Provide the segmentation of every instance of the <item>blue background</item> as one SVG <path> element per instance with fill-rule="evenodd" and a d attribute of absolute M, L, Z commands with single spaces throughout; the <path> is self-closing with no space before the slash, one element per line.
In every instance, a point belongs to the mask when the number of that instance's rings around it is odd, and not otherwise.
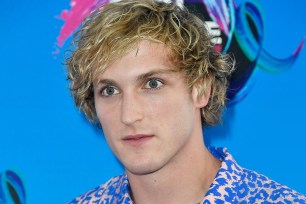
<path fill-rule="evenodd" d="M 57 17 L 63 9 L 70 9 L 69 0 L 55 1 L 47 0 L 43 2 L 37 0 L 27 1 L 18 1 L 1 0 L 0 13 L 0 41 L 0 109 L 0 173 L 8 169 L 12 169 L 20 175 L 24 182 L 27 203 L 63 203 L 88 190 L 123 172 L 122 168 L 110 151 L 100 131 L 88 123 L 83 116 L 75 107 L 69 94 L 65 68 L 62 64 L 65 57 L 65 50 L 69 49 L 70 38 L 57 56 L 51 53 L 55 50 L 55 41 L 64 22 Z M 227 108 L 223 121 L 224 125 L 206 130 L 206 143 L 217 146 L 226 146 L 241 166 L 257 171 L 306 195 L 306 161 L 305 157 L 306 135 L 305 131 L 306 99 L 306 52 L 304 48 L 294 66 L 288 71 L 277 74 L 271 74 L 261 70 L 257 70 L 255 83 L 247 98 L 233 107 Z M 259 1 L 264 13 L 265 31 L 264 48 L 277 57 L 287 57 L 293 52 L 306 33 L 305 18 L 306 2 L 302 0 L 290 1 L 281 0 L 279 1 Z M 238 5 L 244 0 L 236 1 Z"/>

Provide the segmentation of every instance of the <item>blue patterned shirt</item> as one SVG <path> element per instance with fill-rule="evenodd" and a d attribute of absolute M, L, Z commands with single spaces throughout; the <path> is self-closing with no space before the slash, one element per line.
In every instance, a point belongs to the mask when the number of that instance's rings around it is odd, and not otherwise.
<path fill-rule="evenodd" d="M 261 203 L 265 204 L 272 203 L 293 203 L 306 204 L 306 197 L 287 187 L 279 184 L 260 174 L 243 168 L 238 165 L 231 155 L 227 152 L 226 148 L 209 148 L 209 151 L 218 159 L 222 161 L 221 166 L 214 180 L 204 198 L 201 204 L 224 203 Z M 108 204 L 134 204 L 129 193 L 130 188 L 129 187 L 128 179 L 126 175 L 121 175 L 111 179 L 106 183 L 96 188 L 73 200 L 68 204 L 87 204 L 91 203 Z"/>

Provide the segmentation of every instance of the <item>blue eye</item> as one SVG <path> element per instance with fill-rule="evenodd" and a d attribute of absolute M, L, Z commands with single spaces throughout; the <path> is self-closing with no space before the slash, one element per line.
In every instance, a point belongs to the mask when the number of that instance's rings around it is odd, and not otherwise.
<path fill-rule="evenodd" d="M 160 80 L 154 79 L 149 80 L 145 85 L 145 88 L 150 89 L 156 89 L 160 88 L 163 84 Z"/>
<path fill-rule="evenodd" d="M 103 88 L 101 93 L 102 93 L 103 96 L 111 96 L 119 93 L 118 89 L 112 86 L 108 86 L 104 88 Z"/>

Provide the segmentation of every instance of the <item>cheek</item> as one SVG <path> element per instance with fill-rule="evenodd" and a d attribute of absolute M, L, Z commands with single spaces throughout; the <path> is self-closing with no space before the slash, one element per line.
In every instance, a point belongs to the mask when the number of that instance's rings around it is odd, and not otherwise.
<path fill-rule="evenodd" d="M 112 111 L 112 107 L 111 110 L 104 106 L 102 109 L 101 107 L 97 109 L 97 113 L 104 135 L 105 138 L 107 142 L 110 147 L 114 152 L 116 155 L 116 151 L 117 152 L 115 147 L 114 142 L 116 139 L 115 135 L 118 135 L 118 131 L 119 127 L 118 122 L 118 118 L 115 117 L 116 111 L 115 112 L 116 109 Z"/>
<path fill-rule="evenodd" d="M 109 104 L 95 103 L 97 105 L 95 106 L 96 110 L 97 116 L 104 132 L 106 133 L 108 130 L 108 128 L 110 128 L 114 126 L 116 121 L 118 122 L 118 116 L 117 118 L 118 112 L 118 108 L 114 107 L 114 104 L 108 103 Z"/>
<path fill-rule="evenodd" d="M 159 121 L 158 122 L 161 127 L 162 126 L 173 126 L 179 128 L 179 125 L 184 124 L 186 120 L 189 121 L 193 120 L 194 112 L 193 106 L 191 101 L 188 97 L 184 95 L 176 94 L 177 95 L 173 95 L 170 97 L 162 97 L 157 100 L 151 101 L 151 105 L 147 105 L 148 109 L 147 108 L 148 114 L 147 115 L 152 117 L 152 121 Z M 154 116 L 154 120 L 153 119 Z"/>
<path fill-rule="evenodd" d="M 177 104 L 174 103 L 174 100 L 169 97 L 162 95 L 155 97 L 149 97 L 145 99 L 146 103 L 143 108 L 144 111 L 147 117 L 154 117 L 155 122 L 156 120 L 156 119 L 160 118 L 160 120 L 162 120 L 168 116 L 168 115 L 173 113 L 175 108 L 176 108 Z"/>

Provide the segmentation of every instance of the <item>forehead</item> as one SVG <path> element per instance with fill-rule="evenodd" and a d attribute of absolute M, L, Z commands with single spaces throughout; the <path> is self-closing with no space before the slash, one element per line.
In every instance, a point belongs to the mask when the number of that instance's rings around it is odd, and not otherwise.
<path fill-rule="evenodd" d="M 127 78 L 131 76 L 137 75 L 156 70 L 173 70 L 174 72 L 175 64 L 172 58 L 172 53 L 171 49 L 166 46 L 162 43 L 152 42 L 148 40 L 141 40 L 134 48 L 130 50 L 121 57 L 112 62 L 109 66 L 107 66 L 103 72 L 98 76 L 97 81 L 101 80 L 101 78 L 110 78 L 122 76 L 121 77 Z"/>

